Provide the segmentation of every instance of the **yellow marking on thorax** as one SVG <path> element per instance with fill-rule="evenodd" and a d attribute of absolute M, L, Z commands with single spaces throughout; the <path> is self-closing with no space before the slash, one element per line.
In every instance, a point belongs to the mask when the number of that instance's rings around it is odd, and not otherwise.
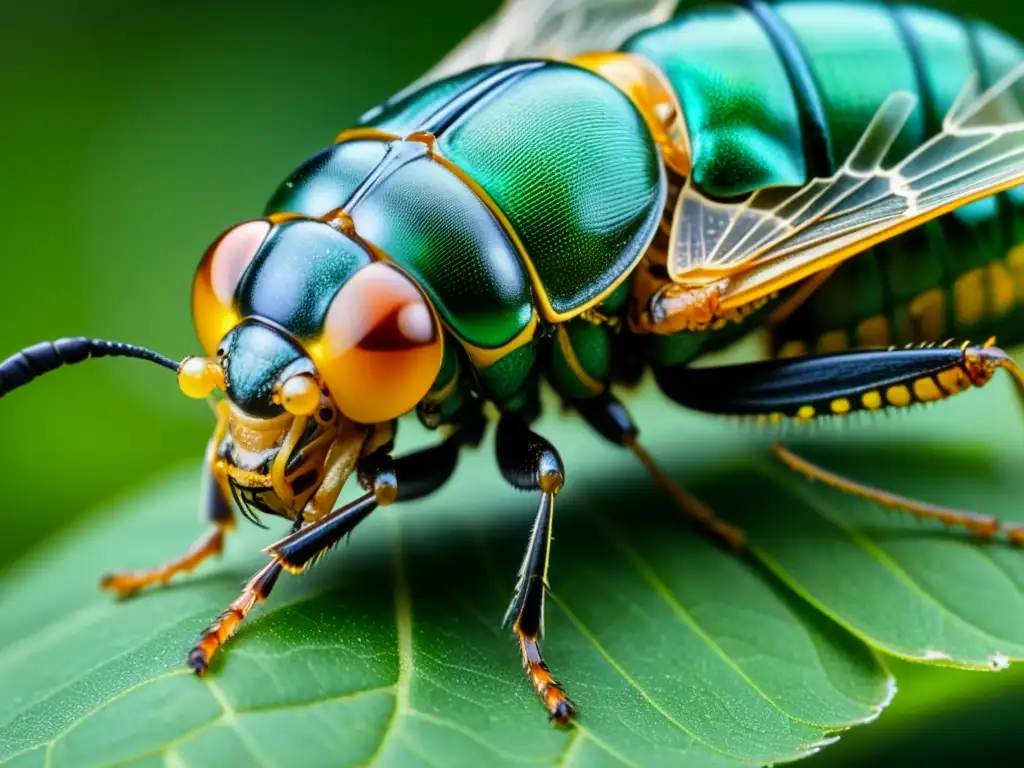
<path fill-rule="evenodd" d="M 535 310 L 527 326 L 509 341 L 499 348 L 485 348 L 475 346 L 453 333 L 462 345 L 475 368 L 482 369 L 494 364 L 515 350 L 532 342 L 536 331 L 539 319 Z M 449 326 L 448 330 L 453 331 Z"/>
<path fill-rule="evenodd" d="M 932 288 L 919 295 L 910 302 L 908 310 L 910 318 L 912 337 L 921 339 L 936 340 L 942 338 L 944 329 L 945 307 L 945 295 L 941 288 Z"/>
<path fill-rule="evenodd" d="M 374 128 L 350 128 L 344 130 L 337 135 L 334 144 L 351 141 L 375 141 L 388 142 L 401 140 L 401 137 L 396 134 Z"/>
<path fill-rule="evenodd" d="M 648 127 L 666 165 L 682 176 L 688 176 L 691 170 L 691 148 L 680 102 L 669 81 L 655 65 L 639 55 L 623 52 L 595 52 L 580 55 L 570 59 L 570 63 L 595 73 L 611 83 L 628 97 L 640 113 Z"/>

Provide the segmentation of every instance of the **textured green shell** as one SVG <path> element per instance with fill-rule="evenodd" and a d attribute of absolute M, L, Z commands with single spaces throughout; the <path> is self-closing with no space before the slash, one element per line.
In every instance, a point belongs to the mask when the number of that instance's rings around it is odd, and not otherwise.
<path fill-rule="evenodd" d="M 312 217 L 320 217 L 342 205 L 353 193 L 384 157 L 387 150 L 387 143 L 378 141 L 358 140 L 326 147 L 305 162 L 282 183 L 272 196 L 265 209 L 266 214 L 286 212 L 296 213 Z"/>
<path fill-rule="evenodd" d="M 884 5 L 872 3 L 839 4 L 834 2 L 786 2 L 775 5 L 778 16 L 788 28 L 811 72 L 818 97 L 823 105 L 833 160 L 837 166 L 849 156 L 869 123 L 886 98 L 895 91 L 919 92 L 914 61 L 893 12 Z M 902 157 L 921 143 L 924 134 L 922 110 L 916 110 L 891 150 L 890 157 Z"/>
<path fill-rule="evenodd" d="M 799 115 L 791 82 L 769 35 L 749 10 L 737 7 L 720 6 L 682 15 L 664 24 L 639 33 L 626 42 L 622 49 L 642 56 L 655 64 L 666 76 L 680 99 L 691 144 L 694 185 L 709 195 L 721 197 L 739 196 L 765 186 L 802 184 L 807 176 Z"/>
<path fill-rule="evenodd" d="M 433 302 L 441 317 L 463 340 L 480 347 L 497 349 L 529 325 L 533 311 L 530 281 L 511 241 L 482 201 L 458 177 L 426 155 L 425 148 L 419 144 L 415 158 L 385 175 L 359 201 L 347 209 L 361 238 L 373 244 L 413 276 Z M 319 218 L 345 204 L 388 154 L 415 143 L 356 140 L 326 148 L 304 164 L 278 189 L 268 206 L 267 213 L 288 212 Z"/>
<path fill-rule="evenodd" d="M 534 68 L 503 86 L 500 92 L 472 103 L 438 138 L 439 151 L 482 187 L 512 225 L 537 273 L 555 317 L 566 319 L 590 305 L 629 272 L 655 233 L 666 193 L 661 160 L 642 118 L 627 97 L 601 77 L 571 65 L 551 63 Z"/>
<path fill-rule="evenodd" d="M 940 130 L 942 120 L 972 73 L 979 73 L 982 87 L 990 85 L 1024 58 L 1024 48 L 1013 39 L 987 25 L 965 21 L 937 11 L 912 6 L 846 5 L 792 3 L 777 6 L 780 14 L 798 35 L 821 92 L 832 101 L 832 122 L 869 119 L 871 101 L 879 105 L 889 89 L 902 88 L 918 95 L 920 106 L 898 152 Z M 983 199 L 881 245 L 843 264 L 775 333 L 776 345 L 791 339 L 813 343 L 824 333 L 842 330 L 851 344 L 858 343 L 857 326 L 867 318 L 884 317 L 893 344 L 911 342 L 917 333 L 910 309 L 913 300 L 938 287 L 942 291 L 944 311 L 942 336 L 962 338 L 999 333 L 1001 340 L 1019 338 L 1020 314 L 1012 312 L 1001 317 L 986 316 L 980 327 L 965 327 L 956 319 L 954 287 L 959 276 L 1005 258 L 1007 251 L 1024 237 L 1019 210 L 1024 199 L 1018 189 L 995 197 Z M 871 33 L 829 33 L 821 27 L 827 8 L 833 16 L 842 16 L 845 26 Z M 856 132 L 851 128 L 844 136 L 840 122 L 836 140 L 849 142 Z M 853 107 L 854 97 L 866 105 L 860 109 Z"/>
<path fill-rule="evenodd" d="M 525 386 L 531 375 L 536 359 L 536 351 L 533 344 L 526 344 L 509 353 L 488 367 L 478 370 L 480 380 L 489 397 L 504 410 L 517 410 L 524 405 L 526 390 Z"/>
<path fill-rule="evenodd" d="M 499 348 L 512 339 L 531 322 L 533 307 L 529 279 L 512 244 L 488 209 L 456 175 L 426 155 L 391 173 L 350 211 L 357 232 L 407 270 L 421 285 L 447 323 L 463 339 L 479 347 Z"/>
<path fill-rule="evenodd" d="M 499 66 L 488 65 L 471 69 L 411 91 L 402 92 L 380 106 L 366 113 L 360 120 L 360 125 L 370 127 L 404 137 L 423 128 L 437 112 L 478 83 L 497 71 Z"/>

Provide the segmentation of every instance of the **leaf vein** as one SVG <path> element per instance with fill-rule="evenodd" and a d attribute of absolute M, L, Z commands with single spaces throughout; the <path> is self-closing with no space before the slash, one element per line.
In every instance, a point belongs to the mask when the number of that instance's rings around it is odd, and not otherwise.
<path fill-rule="evenodd" d="M 393 576 L 395 603 L 395 614 L 398 670 L 397 672 L 395 708 L 378 746 L 371 758 L 367 761 L 367 765 L 374 765 L 379 761 L 401 718 L 405 716 L 409 707 L 410 679 L 413 669 L 411 599 L 401 537 L 401 531 L 398 516 L 393 516 L 394 535 L 393 550 Z"/>
<path fill-rule="evenodd" d="M 206 681 L 207 688 L 221 706 L 223 713 L 222 724 L 227 725 L 234 730 L 243 746 L 253 757 L 255 763 L 264 768 L 274 768 L 265 761 L 258 748 L 251 740 L 248 733 L 238 724 L 238 713 L 227 698 L 223 691 L 215 681 L 211 679 Z"/>
<path fill-rule="evenodd" d="M 681 605 L 669 588 L 631 546 L 617 529 L 596 509 L 591 509 L 592 514 L 602 532 L 609 541 L 623 552 L 636 570 L 659 597 L 681 621 L 685 624 L 746 684 L 785 718 L 807 725 L 820 732 L 820 725 L 803 721 L 789 714 L 751 678 L 733 658 L 707 632 L 685 607 Z M 709 680 L 707 686 L 710 692 L 717 697 L 716 688 Z M 730 710 L 728 703 L 720 698 L 726 712 Z"/>
<path fill-rule="evenodd" d="M 605 660 L 650 706 L 668 722 L 697 742 L 699 742 L 710 750 L 731 758 L 741 759 L 701 739 L 698 735 L 676 720 L 648 694 L 646 690 L 634 679 L 627 672 L 608 652 L 584 623 L 554 592 L 549 592 L 548 596 L 566 615 L 585 639 L 590 643 Z"/>

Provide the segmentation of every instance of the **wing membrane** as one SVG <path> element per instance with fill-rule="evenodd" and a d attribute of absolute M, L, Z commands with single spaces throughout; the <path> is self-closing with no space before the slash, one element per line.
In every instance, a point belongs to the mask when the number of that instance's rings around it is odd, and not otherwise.
<path fill-rule="evenodd" d="M 943 122 L 943 130 L 889 169 L 882 165 L 916 105 L 916 98 L 909 93 L 895 92 L 883 104 L 846 162 L 831 178 L 813 180 L 798 190 L 764 189 L 753 194 L 743 203 L 729 204 L 708 200 L 687 181 L 675 208 L 669 252 L 669 272 L 677 283 L 697 286 L 728 279 L 722 306 L 728 308 L 748 303 L 838 263 L 882 241 L 958 207 L 1024 182 L 1024 66 L 1022 62 L 991 88 L 979 95 L 976 77 L 967 84 Z"/>
<path fill-rule="evenodd" d="M 506 0 L 497 13 L 474 32 L 436 66 L 423 80 L 429 81 L 481 64 L 526 57 L 553 58 L 569 58 L 582 52 L 615 49 L 634 32 L 669 19 L 680 0 Z"/>

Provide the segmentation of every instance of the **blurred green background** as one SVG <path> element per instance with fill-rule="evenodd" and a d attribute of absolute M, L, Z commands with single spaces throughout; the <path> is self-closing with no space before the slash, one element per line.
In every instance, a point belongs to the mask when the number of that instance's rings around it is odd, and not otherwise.
<path fill-rule="evenodd" d="M 0 13 L 0 171 L 4 236 L 0 244 L 0 357 L 42 339 L 82 334 L 141 343 L 175 357 L 198 351 L 188 314 L 192 272 L 208 242 L 231 223 L 255 214 L 286 173 L 369 108 L 419 76 L 497 6 L 496 0 L 348 2 L 199 2 L 145 4 L 123 0 L 38 0 L 33 3 L 4 3 Z M 0 570 L 108 496 L 139 486 L 174 463 L 199 456 L 212 426 L 206 406 L 182 398 L 168 373 L 132 361 L 109 361 L 52 375 L 0 403 L 4 492 Z M 908 755 L 970 755 L 1008 741 L 1024 698 L 1019 672 L 999 676 L 910 669 L 900 664 L 901 697 L 877 725 L 858 730 L 819 759 L 821 764 L 858 764 L 887 755 L 891 764 L 905 764 Z M 935 1 L 933 6 L 980 15 L 1024 37 L 1024 19 L 1015 0 Z M 929 704 L 942 692 L 942 711 Z"/>

